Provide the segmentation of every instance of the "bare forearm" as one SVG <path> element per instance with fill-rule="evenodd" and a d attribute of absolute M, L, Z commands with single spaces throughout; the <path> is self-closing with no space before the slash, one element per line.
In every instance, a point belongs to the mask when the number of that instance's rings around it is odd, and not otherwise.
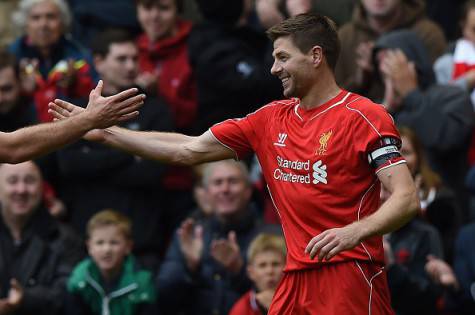
<path fill-rule="evenodd" d="M 123 150 L 135 155 L 148 159 L 156 160 L 168 163 L 181 164 L 193 164 L 196 162 L 187 158 L 188 154 L 187 144 L 191 143 L 193 138 L 185 135 L 176 133 L 156 132 L 134 131 L 116 127 L 112 127 L 104 130 L 104 144 L 119 149 Z"/>
<path fill-rule="evenodd" d="M 389 199 L 373 214 L 358 221 L 352 224 L 357 225 L 361 235 L 361 240 L 362 240 L 375 235 L 383 235 L 398 229 L 412 219 L 416 214 L 419 208 L 419 202 L 414 190 L 408 190 L 400 193 L 393 193 Z"/>
<path fill-rule="evenodd" d="M 89 130 L 93 127 L 93 123 L 89 118 L 87 114 L 81 114 L 66 120 L 50 123 L 46 123 L 20 129 L 8 134 L 3 134 L 2 148 L 0 149 L 2 153 L 1 159 L 6 162 L 13 163 L 18 163 L 35 158 L 50 152 L 79 139 Z"/>

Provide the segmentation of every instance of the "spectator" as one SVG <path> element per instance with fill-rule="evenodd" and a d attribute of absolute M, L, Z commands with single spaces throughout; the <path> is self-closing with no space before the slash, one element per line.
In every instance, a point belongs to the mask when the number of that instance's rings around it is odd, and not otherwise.
<path fill-rule="evenodd" d="M 442 296 L 443 291 L 441 286 L 431 280 L 429 274 L 425 271 L 425 267 L 428 262 L 429 256 L 443 258 L 442 246 L 439 235 L 436 229 L 429 224 L 422 221 L 416 218 L 398 230 L 387 235 L 383 242 L 385 253 L 388 283 L 391 294 L 392 307 L 398 315 L 421 314 L 436 314 L 437 310 L 437 302 Z M 380 198 L 384 201 L 388 198 L 389 194 L 383 187 Z"/>
<path fill-rule="evenodd" d="M 138 81 L 143 88 L 148 91 L 154 91 L 164 98 L 173 113 L 174 123 L 178 130 L 189 131 L 195 121 L 197 108 L 196 85 L 191 67 L 188 60 L 188 46 L 187 41 L 192 27 L 191 22 L 181 19 L 179 15 L 183 9 L 183 0 L 136 0 L 138 19 L 144 31 L 138 38 L 140 73 Z"/>
<path fill-rule="evenodd" d="M 83 251 L 80 240 L 71 230 L 55 221 L 48 213 L 41 201 L 42 191 L 42 178 L 38 168 L 33 162 L 30 161 L 18 164 L 0 164 L 0 201 L 2 205 L 0 221 L 0 314 L 60 314 L 63 304 L 63 295 L 67 278 L 75 263 L 82 258 Z"/>
<path fill-rule="evenodd" d="M 71 14 L 64 0 L 22 0 L 19 4 L 19 10 L 15 12 L 14 19 L 25 33 L 10 46 L 10 51 L 15 54 L 20 63 L 22 87 L 25 93 L 33 95 L 40 121 L 51 121 L 52 117 L 48 112 L 48 103 L 58 97 L 67 98 L 87 97 L 93 87 L 93 77 L 90 56 L 86 50 L 66 35 L 71 21 Z"/>
<path fill-rule="evenodd" d="M 405 28 L 413 30 L 419 37 L 429 53 L 429 63 L 434 62 L 437 57 L 443 53 L 446 43 L 442 30 L 434 23 L 425 17 L 424 1 L 420 0 L 360 0 L 355 7 L 352 21 L 342 26 L 339 31 L 339 36 L 342 44 L 340 58 L 337 64 L 336 73 L 337 82 L 346 89 L 362 94 L 376 101 L 380 101 L 383 95 L 384 89 L 383 84 L 374 73 L 374 68 L 371 60 L 372 54 L 372 48 L 379 37 L 391 31 Z"/>
<path fill-rule="evenodd" d="M 238 300 L 231 310 L 230 315 L 266 315 L 276 288 L 282 276 L 285 263 L 286 251 L 285 242 L 282 236 L 267 234 L 259 234 L 251 243 L 248 250 L 247 257 L 248 264 L 247 271 L 249 278 L 253 281 L 254 289 L 249 291 Z"/>
<path fill-rule="evenodd" d="M 138 269 L 134 258 L 131 254 L 132 244 L 131 222 L 124 216 L 112 210 L 105 210 L 94 215 L 88 223 L 87 234 L 87 245 L 90 258 L 86 258 L 76 266 L 68 282 L 68 289 L 69 293 L 67 307 L 67 315 L 81 315 L 88 314 L 103 315 L 107 314 L 114 315 L 126 314 L 135 315 L 156 315 L 156 308 L 155 304 L 156 294 L 151 273 L 143 270 Z"/>
<path fill-rule="evenodd" d="M 441 84 L 452 84 L 458 86 L 471 93 L 472 104 L 475 104 L 475 93 L 472 92 L 475 85 L 475 62 L 473 55 L 475 52 L 475 0 L 469 0 L 464 6 L 460 20 L 460 24 L 463 36 L 453 43 L 451 43 L 444 54 L 438 58 L 434 64 L 434 69 L 436 76 L 437 82 Z"/>
<path fill-rule="evenodd" d="M 35 108 L 32 102 L 21 93 L 21 86 L 18 67 L 17 66 L 15 57 L 6 51 L 1 50 L 0 53 L 0 130 L 3 132 L 10 132 L 20 128 L 35 124 L 38 121 Z"/>
<path fill-rule="evenodd" d="M 245 273 L 245 254 L 251 241 L 262 228 L 255 211 L 249 202 L 252 192 L 247 170 L 243 163 L 230 160 L 226 160 L 209 164 L 205 169 L 203 178 L 215 215 L 198 223 L 191 219 L 187 219 L 182 223 L 175 236 L 163 262 L 157 278 L 159 305 L 165 314 L 190 314 L 202 315 L 217 314 L 226 315 L 239 297 L 249 289 L 251 284 Z"/>
<path fill-rule="evenodd" d="M 418 195 L 421 202 L 421 217 L 425 219 L 431 224 L 436 227 L 442 238 L 445 257 L 446 261 L 452 263 L 455 238 L 461 223 L 461 212 L 454 193 L 444 185 L 439 175 L 432 170 L 427 161 L 423 147 L 416 135 L 410 128 L 404 127 L 399 128 L 402 142 L 401 153 L 405 159 L 418 190 Z"/>
<path fill-rule="evenodd" d="M 140 73 L 136 82 L 151 94 L 155 93 L 163 98 L 170 108 L 175 129 L 179 131 L 189 133 L 192 129 L 196 121 L 197 107 L 197 95 L 195 77 L 189 62 L 188 41 L 192 26 L 190 22 L 179 17 L 183 13 L 184 5 L 183 0 L 136 0 L 138 19 L 144 31 L 137 39 L 137 43 L 139 50 L 139 59 Z M 164 193 L 161 202 L 166 212 L 167 230 L 162 231 L 169 236 L 186 216 L 193 205 L 192 193 L 193 177 L 191 169 L 186 167 L 172 166 L 167 171 L 163 179 Z"/>
<path fill-rule="evenodd" d="M 269 70 L 273 62 L 270 43 L 263 33 L 253 30 L 246 22 L 252 8 L 250 0 L 232 0 L 228 1 L 212 0 L 198 0 L 198 6 L 204 18 L 202 23 L 195 25 L 190 35 L 189 48 L 191 64 L 195 72 L 198 88 L 198 116 L 195 126 L 196 133 L 200 134 L 213 124 L 229 118 L 244 116 L 258 107 L 281 95 L 281 86 L 278 80 L 270 75 Z"/>
<path fill-rule="evenodd" d="M 467 217 L 467 192 L 463 183 L 468 168 L 467 159 L 467 151 L 473 124 L 473 110 L 468 95 L 457 87 L 435 84 L 433 71 L 425 49 L 418 37 L 413 31 L 403 30 L 389 33 L 381 36 L 375 44 L 374 59 L 380 73 L 385 86 L 384 106 L 393 116 L 397 124 L 407 126 L 414 130 L 427 153 L 429 161 L 433 169 L 442 176 L 443 182 L 456 193 L 461 207 L 464 212 L 463 219 Z"/>
<path fill-rule="evenodd" d="M 79 232 L 84 233 L 86 223 L 93 214 L 105 208 L 113 208 L 131 218 L 134 222 L 133 235 L 135 246 L 134 252 L 146 267 L 156 269 L 158 265 L 160 253 L 164 251 L 165 243 L 163 214 L 161 178 L 166 166 L 97 144 L 85 141 L 80 141 L 57 152 L 59 176 L 56 180 L 56 186 L 69 211 L 71 223 Z M 138 50 L 133 36 L 122 30 L 106 30 L 97 36 L 92 44 L 95 66 L 104 84 L 103 94 L 110 95 L 134 86 L 138 73 Z M 162 100 L 148 96 L 141 108 L 141 115 L 123 124 L 126 128 L 134 130 L 172 130 L 171 117 L 167 107 Z"/>
<path fill-rule="evenodd" d="M 453 269 L 445 262 L 440 259 L 432 258 L 430 265 L 427 266 L 427 270 L 434 280 L 444 286 L 447 290 L 446 308 L 458 314 L 463 315 L 473 314 L 475 310 L 475 250 L 474 246 L 475 224 L 471 223 L 463 227 L 458 234 L 455 246 L 455 253 Z"/>

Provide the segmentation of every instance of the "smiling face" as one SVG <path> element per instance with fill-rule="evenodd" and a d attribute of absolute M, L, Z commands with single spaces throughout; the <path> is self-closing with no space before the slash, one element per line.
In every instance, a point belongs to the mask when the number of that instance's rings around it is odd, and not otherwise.
<path fill-rule="evenodd" d="M 252 193 L 251 187 L 239 166 L 234 162 L 215 162 L 206 181 L 205 185 L 209 200 L 217 216 L 225 220 L 229 218 L 233 218 L 241 213 L 241 211 L 247 207 Z"/>
<path fill-rule="evenodd" d="M 2 164 L 0 167 L 0 201 L 2 205 L 2 211 L 6 212 L 11 216 L 18 216 L 27 217 L 32 215 L 34 211 L 40 204 L 42 196 L 42 178 L 38 168 L 33 162 L 29 161 L 18 164 Z"/>
<path fill-rule="evenodd" d="M 175 31 L 178 15 L 178 9 L 176 4 L 176 0 L 159 0 L 153 5 L 147 7 L 140 3 L 137 7 L 138 19 L 142 27 L 149 38 L 153 42 L 163 38 L 169 37 L 173 35 Z"/>
<path fill-rule="evenodd" d="M 120 271 L 125 258 L 131 252 L 132 246 L 132 242 L 126 238 L 124 234 L 118 226 L 114 225 L 106 225 L 98 227 L 91 231 L 87 244 L 89 254 L 97 265 L 102 274 L 106 277 L 117 275 Z"/>
<path fill-rule="evenodd" d="M 303 98 L 310 90 L 314 82 L 315 70 L 315 65 L 313 61 L 313 55 L 311 51 L 306 54 L 302 53 L 294 44 L 292 40 L 289 36 L 277 38 L 274 42 L 274 49 L 273 53 L 274 59 L 274 63 L 271 69 L 271 73 L 276 76 L 282 81 L 283 93 L 287 98 L 294 97 Z"/>
<path fill-rule="evenodd" d="M 26 32 L 32 44 L 40 48 L 47 48 L 55 44 L 61 37 L 64 28 L 61 19 L 60 11 L 56 4 L 46 0 L 33 5 L 28 15 L 26 25 Z"/>

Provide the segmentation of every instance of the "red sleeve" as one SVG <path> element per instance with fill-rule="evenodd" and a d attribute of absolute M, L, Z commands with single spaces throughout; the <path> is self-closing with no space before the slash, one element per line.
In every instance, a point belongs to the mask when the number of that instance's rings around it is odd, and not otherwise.
<path fill-rule="evenodd" d="M 386 145 L 384 140 L 388 138 L 395 140 L 395 145 L 399 151 L 401 144 L 400 136 L 393 119 L 383 106 L 374 103 L 366 101 L 348 108 L 355 113 L 353 121 L 354 139 L 354 144 L 358 155 L 369 163 L 368 154 Z M 389 159 L 383 164 L 378 166 L 375 170 L 375 173 L 390 165 L 397 164 L 405 162 L 404 158 L 399 155 Z"/>
<path fill-rule="evenodd" d="M 236 154 L 236 159 L 242 159 L 256 150 L 260 142 L 260 140 L 266 129 L 269 115 L 269 107 L 266 106 L 250 114 L 243 118 L 237 119 L 230 119 L 215 125 L 210 128 L 211 133 L 215 136 L 215 138 L 225 146 L 233 150 Z"/>

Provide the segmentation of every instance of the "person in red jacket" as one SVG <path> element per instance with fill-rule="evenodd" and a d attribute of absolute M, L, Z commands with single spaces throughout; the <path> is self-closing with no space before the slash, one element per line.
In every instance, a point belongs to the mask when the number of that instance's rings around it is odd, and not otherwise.
<path fill-rule="evenodd" d="M 257 236 L 251 243 L 248 250 L 248 262 L 247 271 L 250 279 L 253 281 L 255 289 L 249 291 L 240 298 L 234 305 L 229 314 L 230 315 L 266 315 L 276 288 L 282 276 L 285 263 L 286 249 L 284 240 L 282 236 L 264 233 Z"/>
<path fill-rule="evenodd" d="M 192 27 L 191 22 L 180 19 L 179 14 L 182 10 L 183 4 L 182 0 L 136 0 L 138 19 L 144 31 L 137 39 L 139 50 L 139 61 L 141 74 L 139 78 L 139 84 L 149 92 L 155 92 L 162 96 L 169 105 L 174 116 L 175 124 L 178 130 L 188 130 L 195 118 L 197 106 L 196 88 L 191 67 L 188 61 L 187 39 Z"/>

